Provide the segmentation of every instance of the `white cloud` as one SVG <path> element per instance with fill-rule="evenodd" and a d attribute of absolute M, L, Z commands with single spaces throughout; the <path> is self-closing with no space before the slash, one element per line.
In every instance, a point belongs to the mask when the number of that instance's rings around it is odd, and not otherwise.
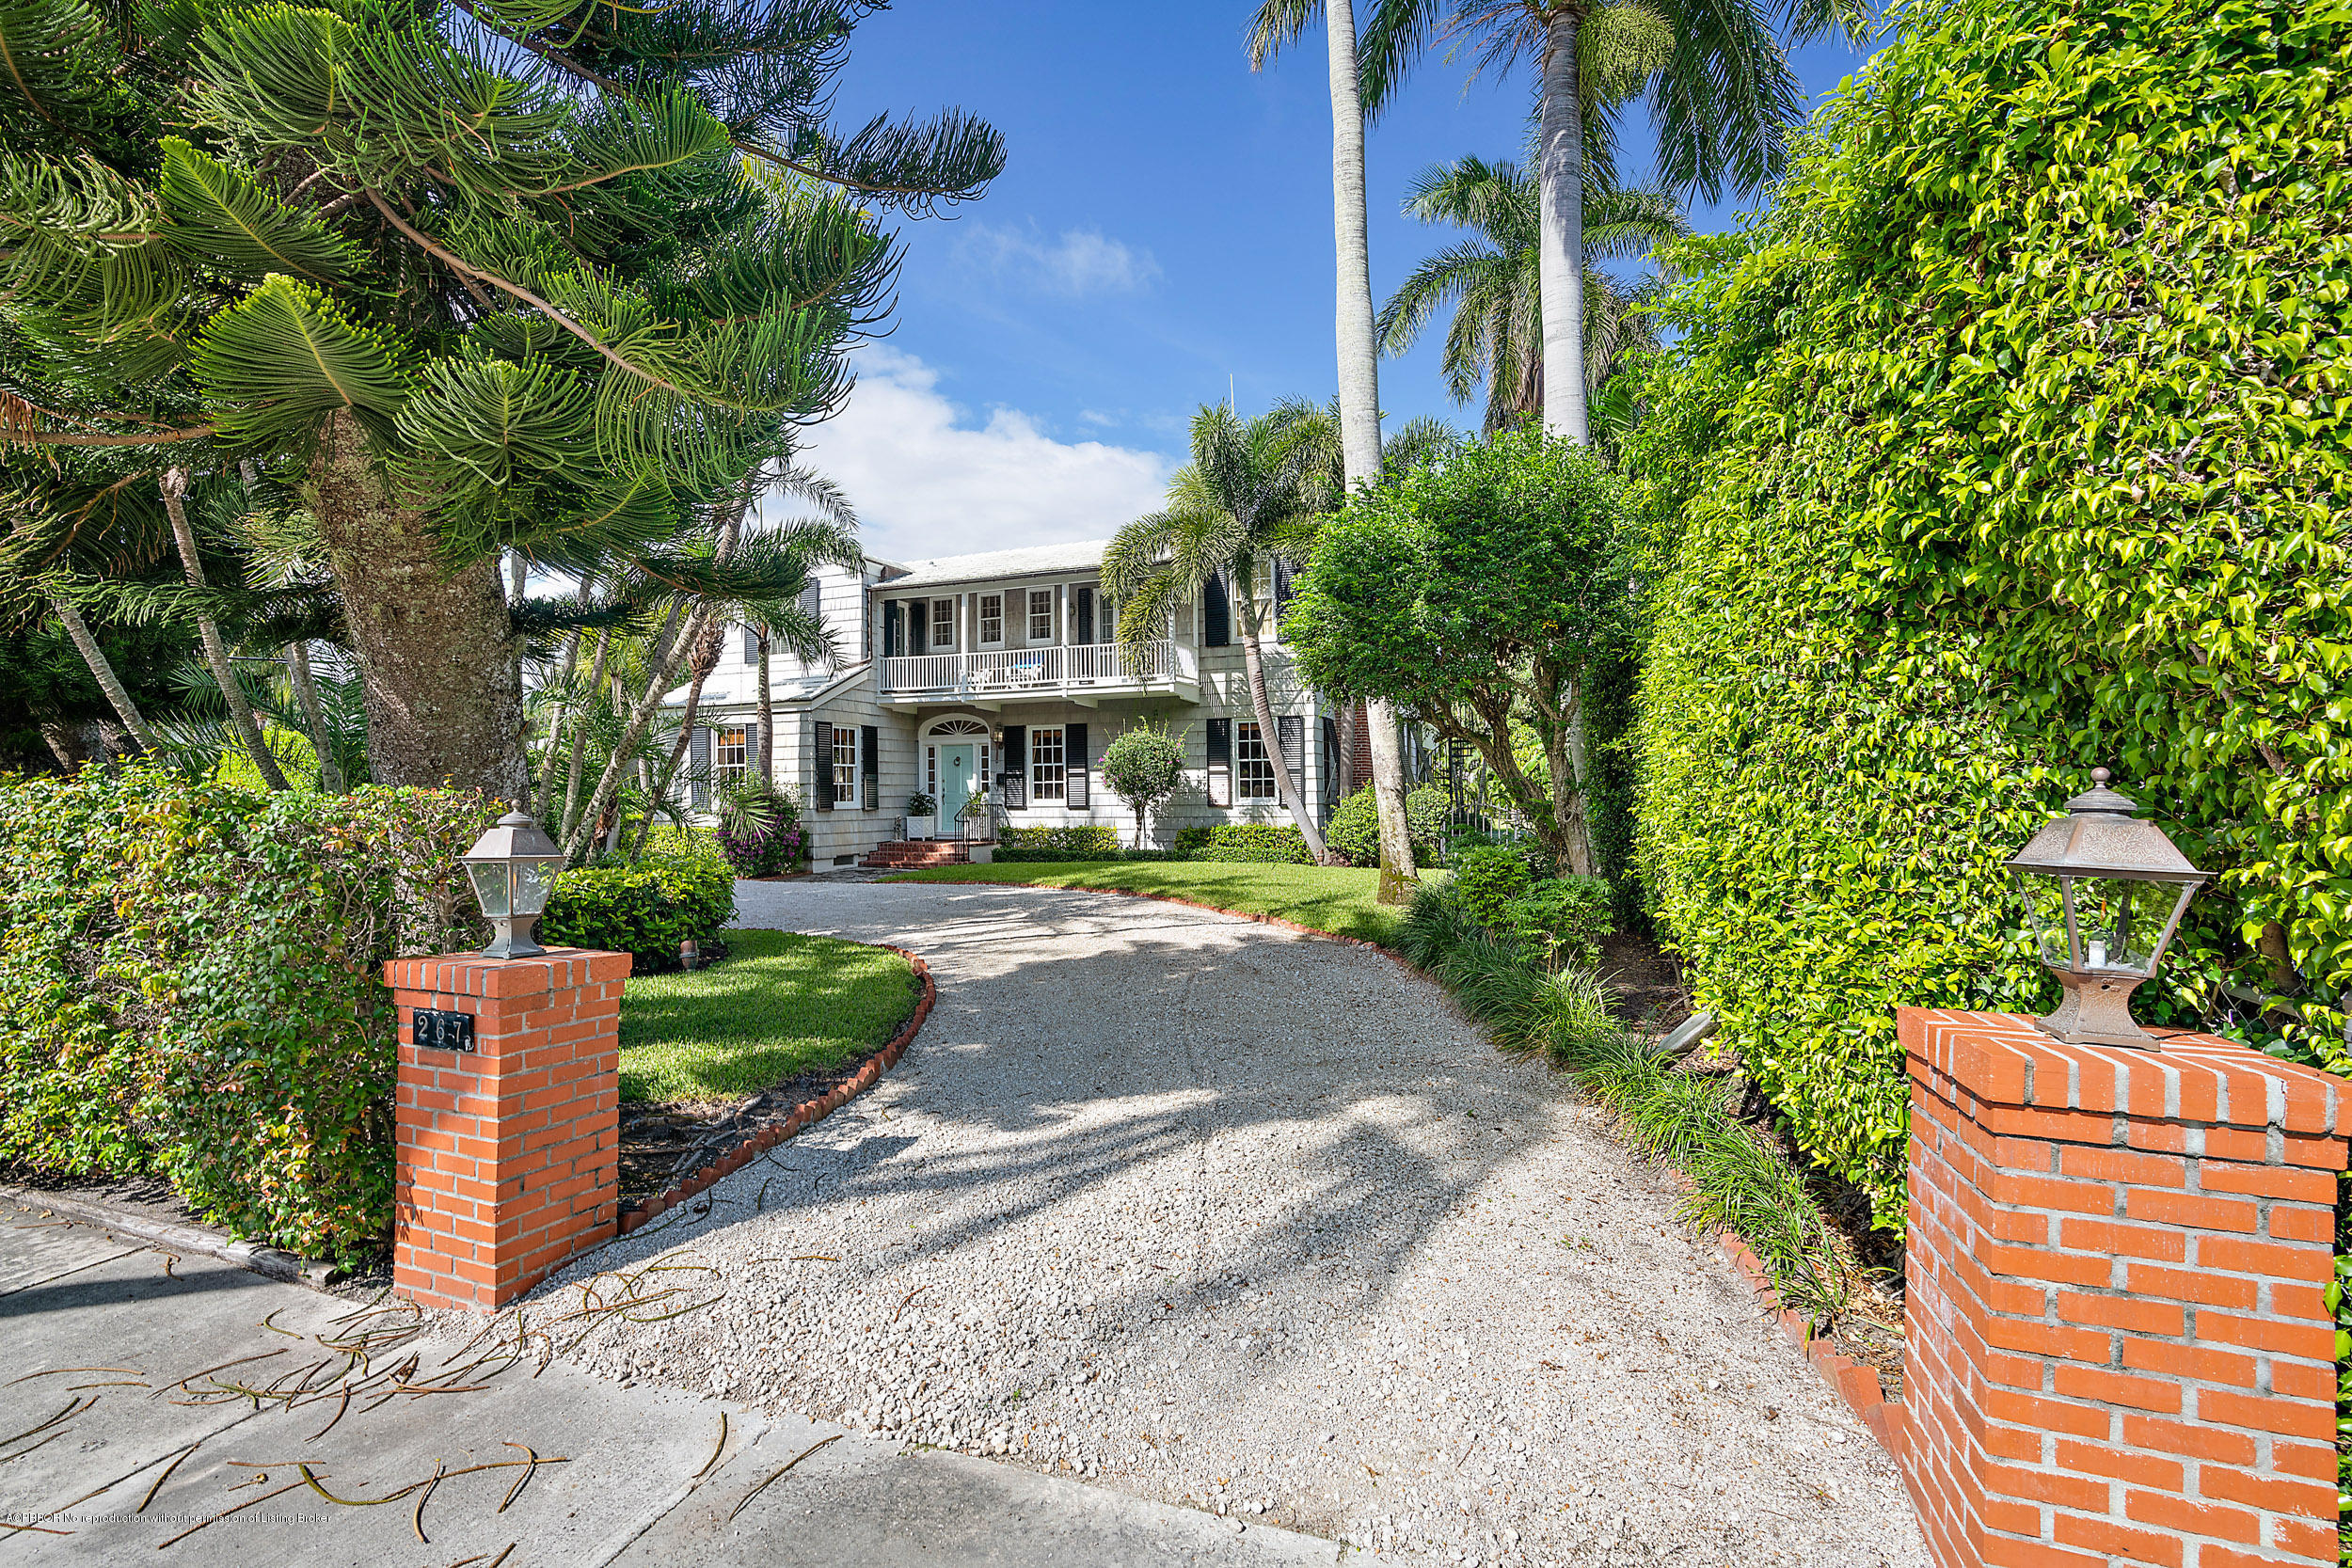
<path fill-rule="evenodd" d="M 811 432 L 803 460 L 839 483 L 860 514 L 866 548 L 881 558 L 900 561 L 1107 537 L 1127 521 L 1160 505 L 1172 464 L 1162 454 L 1093 441 L 1063 442 L 1047 436 L 1025 412 L 998 407 L 977 425 L 937 389 L 938 372 L 913 355 L 870 344 L 856 354 L 859 380 L 844 413 Z"/>
<path fill-rule="evenodd" d="M 1157 278 L 1160 269 L 1149 250 L 1134 248 L 1095 230 L 1067 230 L 1050 240 L 1036 231 L 1006 228 L 973 219 L 958 231 L 957 253 L 968 262 L 997 275 L 1019 277 L 1055 293 L 1071 296 L 1137 293 Z"/>

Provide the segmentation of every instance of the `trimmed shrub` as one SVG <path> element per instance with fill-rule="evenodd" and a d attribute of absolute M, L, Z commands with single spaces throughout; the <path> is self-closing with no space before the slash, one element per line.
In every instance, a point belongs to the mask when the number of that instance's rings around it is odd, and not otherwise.
<path fill-rule="evenodd" d="M 1588 967 L 1598 956 L 1600 941 L 1615 931 L 1612 886 L 1601 878 L 1570 876 L 1539 880 L 1504 905 L 1500 925 L 1549 968 L 1565 963 Z"/>
<path fill-rule="evenodd" d="M 1256 823 L 1229 823 L 1180 830 L 1176 839 L 1180 857 L 1200 862 L 1251 863 L 1313 863 L 1302 834 L 1295 825 Z"/>
<path fill-rule="evenodd" d="M 1082 824 L 1064 826 L 1008 827 L 1000 831 L 997 858 L 1027 860 L 1089 860 L 1116 858 L 1120 848 L 1117 827 L 1107 824 Z"/>
<path fill-rule="evenodd" d="M 1641 701 L 1639 867 L 1656 915 L 1734 1046 L 1811 1159 L 1870 1192 L 1879 1226 L 1902 1228 L 1907 1098 L 1893 1016 L 1899 1005 L 2042 1011 L 2057 995 L 2020 935 L 2024 909 L 2000 863 L 2104 763 L 2217 883 L 2196 899 L 2162 976 L 2138 996 L 2149 1022 L 2201 1024 L 2259 1047 L 2344 1067 L 2342 994 L 2352 988 L 2352 751 L 2342 739 L 2352 630 L 2352 454 L 2338 412 L 2352 355 L 2352 185 L 2339 177 L 2352 145 L 2343 11 L 2251 0 L 1960 0 L 1899 12 L 1899 35 L 1824 108 L 1772 210 L 1742 234 L 1692 242 L 1675 260 L 1686 279 L 1662 310 L 1676 346 L 1650 382 L 1629 460 L 1665 545 Z"/>
<path fill-rule="evenodd" d="M 1378 833 L 1376 803 L 1369 784 L 1344 798 L 1338 805 L 1326 831 L 1327 844 L 1359 868 L 1378 866 Z M 1433 785 L 1419 785 L 1408 791 L 1406 798 L 1407 823 L 1417 860 L 1434 864 L 1439 856 L 1449 802 L 1445 791 Z"/>
<path fill-rule="evenodd" d="M 91 768 L 72 778 L 0 781 L 0 1155 L 55 1174 L 161 1176 L 199 1213 L 237 1234 L 309 1256 L 355 1262 L 380 1249 L 392 1216 L 391 1104 L 398 1022 L 380 968 L 391 957 L 478 946 L 486 937 L 455 860 L 503 808 L 472 794 L 368 787 L 336 797 L 297 790 L 266 795 L 137 768 L 117 775 Z"/>
<path fill-rule="evenodd" d="M 1528 860 L 1516 849 L 1493 845 L 1464 849 L 1454 859 L 1454 884 L 1459 890 L 1462 908 L 1470 917 L 1492 930 L 1506 927 L 1508 906 L 1528 889 L 1531 879 Z"/>
<path fill-rule="evenodd" d="M 631 953 L 640 972 L 675 967 L 679 943 L 689 936 L 700 942 L 712 937 L 734 916 L 733 871 L 713 842 L 697 832 L 658 835 L 639 863 L 606 863 L 576 867 L 559 876 L 539 928 L 543 942 Z"/>

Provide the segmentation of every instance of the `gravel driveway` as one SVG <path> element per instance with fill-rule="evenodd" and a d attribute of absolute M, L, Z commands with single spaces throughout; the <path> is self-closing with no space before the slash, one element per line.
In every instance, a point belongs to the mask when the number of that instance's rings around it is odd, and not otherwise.
<path fill-rule="evenodd" d="M 726 1281 L 714 1304 L 579 1352 L 611 1375 L 707 1391 L 1087 1478 L 1145 1497 L 1336 1538 L 1414 1562 L 1922 1564 L 1925 1552 L 1894 1466 L 1779 1334 L 1718 1254 L 1674 1221 L 1668 1183 L 1613 1141 L 1599 1115 L 1541 1068 L 1504 1060 L 1428 986 L 1375 954 L 1182 906 L 1081 892 L 819 881 L 738 884 L 739 923 L 901 943 L 934 966 L 939 1004 L 902 1064 L 870 1094 L 713 1189 L 715 1206 L 613 1243 L 560 1277 L 570 1281 L 681 1246 Z"/>

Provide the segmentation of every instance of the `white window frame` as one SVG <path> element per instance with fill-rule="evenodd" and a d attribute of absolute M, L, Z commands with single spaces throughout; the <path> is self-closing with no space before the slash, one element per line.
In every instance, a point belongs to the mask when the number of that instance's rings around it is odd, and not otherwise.
<path fill-rule="evenodd" d="M 835 725 L 833 730 L 834 800 L 835 806 L 862 806 L 858 795 L 859 779 L 858 755 L 859 730 L 856 725 Z"/>
<path fill-rule="evenodd" d="M 1046 644 L 1056 641 L 1054 624 L 1054 591 L 1050 588 L 1026 590 L 1026 641 L 1031 645 Z"/>
<path fill-rule="evenodd" d="M 1004 643 L 1005 596 L 1002 593 L 980 594 L 977 612 L 979 632 L 978 640 L 981 646 L 1000 646 Z"/>
<path fill-rule="evenodd" d="M 723 785 L 739 783 L 749 770 L 751 761 L 748 727 L 714 728 L 711 738 L 712 777 L 715 784 Z"/>
<path fill-rule="evenodd" d="M 1029 732 L 1030 800 L 1033 804 L 1048 801 L 1063 801 L 1067 800 L 1066 731 L 1060 726 L 1032 727 Z"/>
<path fill-rule="evenodd" d="M 956 600 L 943 597 L 930 600 L 930 629 L 927 651 L 952 651 L 956 645 Z"/>
<path fill-rule="evenodd" d="M 1232 743 L 1234 798 L 1236 801 L 1273 801 L 1279 797 L 1272 757 L 1265 746 L 1260 727 L 1255 721 L 1235 720 Z"/>

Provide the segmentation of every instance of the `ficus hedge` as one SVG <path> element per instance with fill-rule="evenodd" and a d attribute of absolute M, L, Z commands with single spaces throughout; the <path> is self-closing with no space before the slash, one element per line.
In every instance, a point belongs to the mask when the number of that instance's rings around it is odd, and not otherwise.
<path fill-rule="evenodd" d="M 140 768 L 115 775 L 92 767 L 74 777 L 0 779 L 0 1158 L 63 1175 L 163 1176 L 198 1212 L 243 1235 L 308 1255 L 351 1260 L 379 1249 L 392 1216 L 391 1115 L 397 1020 L 379 971 L 386 958 L 480 943 L 485 932 L 455 860 L 501 808 L 472 794 L 367 787 L 343 796 L 254 792 Z"/>
<path fill-rule="evenodd" d="M 1998 863 L 2104 763 L 2200 865 L 2217 872 L 2142 1016 L 2214 1026 L 2260 1046 L 2344 1066 L 2342 997 L 2352 985 L 2352 546 L 2345 523 L 2352 488 L 2352 123 L 2341 80 L 2352 13 L 2341 0 L 1955 0 L 1898 12 L 1894 40 L 1824 106 L 1770 210 L 1740 234 L 1692 243 L 1666 313 L 1678 345 L 1657 364 L 1629 461 L 1662 558 L 1640 703 L 1640 863 L 1655 915 L 1807 1151 L 1872 1192 L 1879 1224 L 1901 1227 L 1904 1096 L 1892 1009 L 1904 1004 L 2042 1008 L 2053 996 L 2018 933 L 2023 912 Z"/>

